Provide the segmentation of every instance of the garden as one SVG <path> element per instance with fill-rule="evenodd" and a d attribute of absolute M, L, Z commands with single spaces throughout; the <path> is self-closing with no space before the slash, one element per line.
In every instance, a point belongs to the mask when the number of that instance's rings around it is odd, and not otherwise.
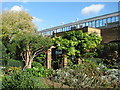
<path fill-rule="evenodd" d="M 41 35 L 38 30 L 34 23 L 32 21 L 32 16 L 30 16 L 27 12 L 23 11 L 16 12 L 12 11 L 4 11 L 0 16 L 2 19 L 2 35 L 0 36 L 2 40 L 0 43 L 2 54 L 2 59 L 0 59 L 1 64 L 0 66 L 1 70 L 0 75 L 0 81 L 1 83 L 0 88 L 3 89 L 21 89 L 25 88 L 26 89 L 47 88 L 51 89 L 58 88 L 109 88 L 120 89 L 120 82 L 119 78 L 120 72 L 120 42 L 115 42 L 103 44 L 101 43 L 102 39 L 102 37 L 98 36 L 94 33 L 84 33 L 81 31 L 74 31 L 66 32 L 64 35 L 57 37 L 56 36 L 52 37 Z M 51 46 L 55 46 L 57 49 L 62 51 L 62 56 L 66 57 L 68 62 L 66 67 L 62 68 L 54 69 L 47 69 L 46 66 L 46 55 L 47 51 Z M 62 57 L 58 57 L 56 61 L 63 60 L 63 58 Z"/>

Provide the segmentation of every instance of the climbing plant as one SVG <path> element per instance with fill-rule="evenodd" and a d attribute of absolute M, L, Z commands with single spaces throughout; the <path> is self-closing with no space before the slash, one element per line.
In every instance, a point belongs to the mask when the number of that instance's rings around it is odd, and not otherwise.
<path fill-rule="evenodd" d="M 71 32 L 67 32 L 62 36 L 57 37 L 53 38 L 54 42 L 54 44 L 58 47 L 56 48 L 64 50 L 66 55 L 70 56 L 73 55 L 71 56 L 82 57 L 91 57 L 97 54 L 94 52 L 96 51 L 95 47 L 96 48 L 99 43 L 100 45 L 100 43 L 102 39 L 101 37 L 96 35 L 97 34 L 89 33 L 84 33 L 81 31 L 69 31 Z"/>

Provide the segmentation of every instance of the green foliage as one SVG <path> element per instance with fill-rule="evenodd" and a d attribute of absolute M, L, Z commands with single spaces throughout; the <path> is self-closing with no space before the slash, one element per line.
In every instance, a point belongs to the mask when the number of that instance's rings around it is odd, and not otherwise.
<path fill-rule="evenodd" d="M 3 11 L 1 15 L 0 13 L 0 16 L 2 20 L 2 36 L 3 34 L 2 38 L 3 40 L 7 40 L 12 39 L 13 36 L 17 33 L 22 30 L 34 31 L 35 30 L 35 26 L 32 22 L 32 16 L 31 16 L 27 13 L 24 11 L 15 12 L 13 11 Z"/>
<path fill-rule="evenodd" d="M 35 58 L 36 64 L 37 62 L 43 65 L 45 65 L 45 61 L 46 55 L 45 54 L 41 54 L 39 55 Z"/>
<path fill-rule="evenodd" d="M 97 65 L 92 61 L 88 59 L 84 59 L 82 64 L 80 65 L 74 65 L 69 68 L 71 68 L 76 70 L 80 70 L 79 69 L 84 72 L 89 76 L 99 75 L 100 74 L 99 71 L 97 71 L 96 67 L 97 69 Z"/>
<path fill-rule="evenodd" d="M 48 77 L 52 75 L 53 73 L 53 69 L 47 69 L 44 67 L 43 66 L 41 63 L 34 61 L 33 60 L 32 67 L 31 69 L 27 69 L 27 71 L 33 73 L 33 75 L 39 77 L 39 76 L 42 77 Z"/>
<path fill-rule="evenodd" d="M 13 46 L 15 43 L 16 46 L 24 51 L 26 51 L 28 48 L 29 47 L 31 51 L 35 52 L 37 49 L 42 49 L 43 47 L 43 50 L 46 49 L 51 46 L 51 38 L 42 36 L 42 35 L 37 34 L 39 33 L 24 32 L 19 33 L 13 40 L 13 44 L 12 42 Z M 41 51 L 42 53 L 42 50 Z"/>
<path fill-rule="evenodd" d="M 62 69 L 56 70 L 56 72 L 49 78 L 52 80 L 56 82 L 62 83 L 63 84 L 71 86 L 69 87 L 80 88 L 118 88 L 119 86 L 119 81 L 118 70 L 108 70 L 108 69 L 104 67 L 106 66 L 100 65 L 99 67 L 92 61 L 88 59 L 84 59 L 83 63 L 79 65 L 75 65 Z M 114 73 L 115 71 L 115 75 Z M 109 74 L 110 73 L 112 74 Z"/>
<path fill-rule="evenodd" d="M 43 67 L 41 63 L 34 61 L 33 60 L 32 67 L 33 68 L 27 69 L 25 70 L 30 73 L 31 73 L 35 76 L 37 77 L 41 77 L 45 75 L 44 72 L 45 68 Z"/>
<path fill-rule="evenodd" d="M 100 45 L 97 47 L 97 51 L 99 59 L 100 58 L 104 58 L 102 59 L 101 59 L 104 64 L 107 65 L 108 68 L 119 68 L 120 61 L 119 63 L 120 59 L 120 54 L 119 56 L 120 48 L 120 43 L 107 43 L 109 44 Z"/>
<path fill-rule="evenodd" d="M 22 61 L 18 60 L 9 59 L 7 60 L 2 60 L 2 66 L 9 67 L 23 67 L 24 65 L 24 63 Z"/>
<path fill-rule="evenodd" d="M 118 54 L 120 53 L 118 53 L 120 49 L 119 50 L 120 43 L 107 43 L 109 44 L 99 45 L 97 48 L 98 57 L 103 58 L 111 59 L 114 58 L 120 56 Z M 115 56 L 115 54 L 116 54 L 116 55 Z M 117 56 L 117 55 L 118 55 L 119 56 Z"/>
<path fill-rule="evenodd" d="M 97 68 L 97 69 L 103 73 L 104 75 L 106 71 L 109 70 L 104 64 L 100 63 Z"/>
<path fill-rule="evenodd" d="M 72 61 L 73 60 L 68 59 L 68 66 L 73 66 L 74 65 Z"/>
<path fill-rule="evenodd" d="M 64 35 L 60 37 L 55 37 L 57 38 L 53 39 L 55 43 L 55 45 L 59 48 L 57 49 L 62 49 L 66 51 L 67 55 L 80 56 L 84 57 L 87 56 L 87 57 L 95 55 L 95 48 L 96 48 L 99 43 L 100 45 L 101 39 L 102 38 L 94 34 L 83 33 L 82 31 L 71 31 L 64 34 Z"/>
<path fill-rule="evenodd" d="M 27 61 L 25 60 L 29 57 L 29 60 L 32 62 L 34 58 L 38 56 L 40 53 L 44 53 L 46 49 L 47 50 L 52 44 L 52 41 L 50 37 L 45 37 L 41 35 L 39 35 L 39 33 L 36 29 L 36 27 L 32 21 L 33 20 L 32 16 L 31 16 L 27 13 L 24 11 L 15 12 L 11 11 L 6 11 L 2 13 L 1 12 L 0 17 L 1 17 L 3 22 L 2 23 L 2 36 L 1 35 L 0 37 L 2 37 L 2 45 L 3 44 L 5 48 L 2 49 L 6 49 L 3 51 L 7 54 L 3 54 L 3 57 L 6 58 L 6 55 L 13 59 Z M 27 57 L 26 53 L 27 53 L 30 52 L 28 57 Z"/>
<path fill-rule="evenodd" d="M 51 38 L 42 36 L 43 35 L 39 35 L 38 33 L 25 32 L 21 32 L 17 34 L 16 37 L 15 36 L 11 44 L 11 47 L 14 47 L 14 49 L 17 49 L 13 51 L 20 50 L 19 52 L 24 53 L 28 50 L 29 47 L 30 52 L 31 50 L 32 57 L 34 53 L 38 53 L 36 54 L 43 52 L 44 51 L 52 45 L 52 43 Z M 12 52 L 15 53 L 17 52 Z"/>
<path fill-rule="evenodd" d="M 43 67 L 34 67 L 30 69 L 26 69 L 26 71 L 33 74 L 34 76 L 39 77 L 46 77 L 52 74 L 53 72 L 53 70 L 51 69 L 47 69 L 42 66 Z"/>
<path fill-rule="evenodd" d="M 43 67 L 41 63 L 34 61 L 33 60 L 32 67 L 34 67 L 38 68 Z"/>
<path fill-rule="evenodd" d="M 52 47 L 52 41 L 50 37 L 45 37 L 41 35 L 40 35 L 37 33 L 23 32 L 21 32 L 17 34 L 16 37 L 13 38 L 11 45 L 12 48 L 13 46 L 15 50 L 14 49 L 13 53 L 18 54 L 14 51 L 17 51 L 19 50 L 19 56 L 21 56 L 21 58 L 25 61 L 27 57 L 26 57 L 26 53 L 29 52 L 30 52 L 29 55 L 29 59 L 30 61 L 28 62 L 35 60 L 33 59 L 42 53 L 46 53 L 45 52 L 51 45 Z M 38 61 L 38 58 L 37 59 Z"/>
<path fill-rule="evenodd" d="M 5 67 L 7 68 L 3 69 L 4 74 L 9 75 L 11 75 L 15 73 L 22 72 L 22 68 L 20 67 Z"/>
<path fill-rule="evenodd" d="M 17 55 L 12 55 L 16 53 L 17 53 L 15 49 L 17 47 L 13 47 L 16 45 L 12 44 L 11 43 L 13 38 L 15 38 L 15 37 L 19 32 L 23 31 L 32 32 L 30 33 L 35 32 L 36 28 L 36 27 L 32 22 L 32 16 L 31 16 L 27 13 L 24 11 L 14 12 L 16 11 L 3 11 L 0 15 L 0 16 L 2 20 L 2 29 L 1 27 L 2 31 L 2 36 L 1 35 L 0 37 L 2 37 L 2 41 L 2 42 L 5 47 L 7 51 L 6 50 L 7 54 L 9 54 L 12 58 L 16 59 L 17 57 Z"/>
<path fill-rule="evenodd" d="M 19 52 L 23 55 L 21 55 L 23 60 L 26 60 L 27 56 L 26 58 L 26 52 L 30 51 L 28 52 L 30 52 L 29 56 L 29 60 L 32 61 L 33 61 L 35 57 L 36 57 L 42 53 L 46 53 L 45 52 L 51 45 L 52 47 L 52 41 L 50 37 L 45 37 L 41 35 L 40 35 L 37 33 L 27 33 L 29 32 L 23 33 L 22 32 L 18 34 L 13 40 L 13 41 L 12 45 L 16 45 L 13 47 L 17 47 L 16 50 L 21 50 Z M 38 57 L 37 60 L 39 59 Z M 41 61 L 40 63 L 42 63 Z"/>
<path fill-rule="evenodd" d="M 10 57 L 10 55 L 6 53 L 7 49 L 2 42 L 1 40 L 0 42 L 0 49 L 1 53 L 0 53 L 2 57 L 0 60 L 1 63 L 4 67 L 7 63 L 7 61 Z"/>
<path fill-rule="evenodd" d="M 2 85 L 3 87 L 1 88 L 6 89 L 13 88 L 13 89 L 17 88 L 15 89 L 24 89 L 22 88 L 30 89 L 41 88 L 45 88 L 46 87 L 42 80 L 40 79 L 42 78 L 38 78 L 34 76 L 32 75 L 34 74 L 27 72 L 17 72 L 19 73 L 15 73 L 9 76 L 7 75 L 2 78 Z"/>
<path fill-rule="evenodd" d="M 102 62 L 109 68 L 114 68 L 119 69 L 120 67 L 120 59 L 111 59 L 113 60 L 109 59 L 102 59 Z"/>
<path fill-rule="evenodd" d="M 4 76 L 4 72 L 1 70 L 3 69 L 0 69 L 0 89 L 2 90 L 2 79 Z M 1 68 L 1 66 L 0 67 Z"/>
<path fill-rule="evenodd" d="M 86 59 L 91 61 L 95 63 L 97 65 L 102 64 L 103 63 L 102 59 L 98 58 L 84 58 L 85 61 Z"/>

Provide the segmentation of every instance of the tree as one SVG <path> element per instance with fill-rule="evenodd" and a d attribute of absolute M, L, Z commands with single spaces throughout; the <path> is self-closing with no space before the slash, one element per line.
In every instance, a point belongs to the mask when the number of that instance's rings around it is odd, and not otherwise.
<path fill-rule="evenodd" d="M 37 27 L 33 24 L 32 20 L 32 16 L 31 16 L 27 13 L 24 11 L 6 11 L 1 14 L 0 15 L 1 19 L 2 17 L 2 42 L 4 45 L 7 51 L 5 52 L 10 55 L 10 58 L 19 59 L 17 60 L 21 59 L 20 60 L 22 59 L 25 63 L 25 65 L 24 69 L 29 68 L 31 68 L 31 63 L 32 63 L 34 58 L 39 54 L 43 52 L 47 49 L 52 45 L 51 38 L 42 36 L 43 35 L 39 35 L 39 33 L 36 28 Z"/>
<path fill-rule="evenodd" d="M 0 15 L 0 17 L 2 21 L 1 23 L 2 27 L 3 28 L 0 28 L 2 32 L 2 35 L 0 37 L 2 37 L 2 42 L 7 50 L 6 52 L 10 54 L 11 55 L 12 55 L 10 49 L 9 51 L 9 47 L 11 44 L 12 39 L 16 36 L 14 35 L 17 35 L 18 32 L 23 31 L 34 32 L 36 31 L 36 27 L 32 22 L 32 16 L 31 16 L 27 13 L 24 11 L 3 11 Z"/>
<path fill-rule="evenodd" d="M 25 65 L 24 69 L 29 68 L 31 68 L 31 65 L 33 61 L 33 59 L 41 53 L 44 53 L 51 45 L 52 47 L 52 42 L 50 37 L 45 37 L 41 35 L 40 35 L 37 33 L 24 32 L 20 32 L 20 34 L 19 32 L 15 38 L 14 36 L 14 40 L 13 38 L 11 46 L 15 48 L 15 49 L 19 49 L 20 55 L 21 56 L 23 61 L 25 61 Z"/>
<path fill-rule="evenodd" d="M 66 33 L 62 36 L 54 38 L 55 44 L 58 48 L 59 49 L 60 49 L 64 50 L 65 54 L 69 56 L 74 56 L 78 58 L 80 57 L 91 56 L 95 55 L 95 48 L 96 48 L 99 43 L 100 45 L 101 39 L 102 41 L 101 37 L 100 37 L 96 35 L 91 33 L 89 35 L 88 33 L 84 33 L 81 31 L 71 31 Z"/>

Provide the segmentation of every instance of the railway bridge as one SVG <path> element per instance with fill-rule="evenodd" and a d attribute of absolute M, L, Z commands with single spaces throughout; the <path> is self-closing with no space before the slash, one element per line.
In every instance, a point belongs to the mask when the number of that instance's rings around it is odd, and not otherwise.
<path fill-rule="evenodd" d="M 95 17 L 87 19 L 74 22 L 58 26 L 42 30 L 42 31 L 39 32 L 44 35 L 53 36 L 53 34 L 56 34 L 58 36 L 62 35 L 65 31 L 66 32 L 73 30 L 83 30 L 87 28 L 88 29 L 87 31 L 89 31 L 89 30 L 92 31 L 92 30 L 98 32 L 100 31 L 100 35 L 101 35 L 103 39 L 102 43 L 108 43 L 112 41 L 120 41 L 120 11 L 118 12 L 111 13 L 104 15 Z M 96 29 L 100 29 L 98 31 L 94 30 Z"/>

